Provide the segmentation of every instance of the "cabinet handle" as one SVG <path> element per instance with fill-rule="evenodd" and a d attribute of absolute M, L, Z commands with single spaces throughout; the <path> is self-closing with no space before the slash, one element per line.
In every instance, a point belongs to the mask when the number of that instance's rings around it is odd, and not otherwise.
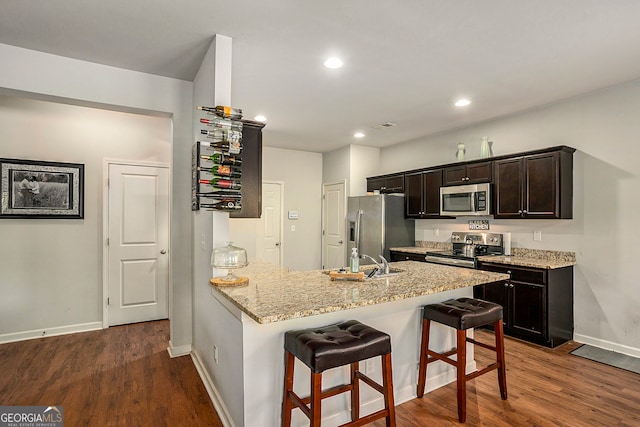
<path fill-rule="evenodd" d="M 511 270 L 507 270 L 506 273 L 510 275 L 512 274 Z"/>
<path fill-rule="evenodd" d="M 509 287 L 512 288 L 515 286 L 512 284 L 510 284 Z"/>
<path fill-rule="evenodd" d="M 506 288 L 510 285 L 507 283 L 505 283 L 504 286 Z"/>
<path fill-rule="evenodd" d="M 518 214 L 522 215 L 523 211 L 522 210 L 518 210 Z"/>
<path fill-rule="evenodd" d="M 521 211 L 524 213 L 522 214 L 526 214 L 529 212 L 526 210 Z"/>

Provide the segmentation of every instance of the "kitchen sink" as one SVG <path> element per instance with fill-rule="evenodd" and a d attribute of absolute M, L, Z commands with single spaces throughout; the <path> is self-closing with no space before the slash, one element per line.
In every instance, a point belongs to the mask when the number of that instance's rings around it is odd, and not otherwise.
<path fill-rule="evenodd" d="M 372 272 L 376 270 L 375 268 L 369 269 L 362 270 L 364 271 L 365 277 L 366 280 L 379 279 L 391 277 L 395 276 L 403 272 L 403 270 L 395 268 L 391 268 L 389 269 L 389 273 L 380 273 L 378 270 L 373 276 L 369 277 L 369 276 Z"/>

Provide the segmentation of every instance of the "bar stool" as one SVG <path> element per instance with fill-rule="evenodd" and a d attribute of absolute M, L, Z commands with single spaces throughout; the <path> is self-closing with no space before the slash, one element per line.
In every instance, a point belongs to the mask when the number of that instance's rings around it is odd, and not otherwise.
<path fill-rule="evenodd" d="M 457 392 L 458 418 L 461 423 L 466 422 L 466 382 L 476 377 L 495 369 L 498 369 L 498 381 L 502 400 L 507 400 L 506 370 L 504 353 L 503 316 L 502 306 L 482 300 L 469 298 L 460 298 L 446 301 L 442 303 L 427 305 L 423 307 L 422 339 L 417 394 L 418 398 L 422 397 L 425 389 L 427 365 L 437 360 L 441 360 L 456 367 L 457 373 Z M 443 353 L 438 353 L 428 349 L 430 324 L 431 320 L 456 329 L 456 348 Z M 496 352 L 496 362 L 482 369 L 469 374 L 465 373 L 466 361 L 466 341 Z M 467 330 L 493 323 L 495 334 L 495 347 L 474 340 L 466 336 Z M 456 353 L 456 360 L 448 357 Z"/>
<path fill-rule="evenodd" d="M 311 427 L 319 427 L 321 422 L 321 400 L 345 392 L 351 391 L 351 421 L 343 426 L 359 426 L 381 418 L 386 418 L 386 426 L 395 426 L 395 411 L 393 393 L 391 355 L 391 343 L 389 335 L 354 320 L 350 320 L 333 325 L 317 328 L 291 331 L 285 332 L 285 373 L 282 412 L 282 427 L 289 427 L 291 423 L 291 415 L 295 405 L 309 418 Z M 359 412 L 359 380 L 361 380 L 384 396 L 385 409 L 376 412 L 361 418 Z M 294 358 L 297 358 L 311 369 L 311 395 L 301 399 L 293 390 Z M 324 370 L 350 364 L 350 384 L 338 385 L 322 392 L 322 374 Z M 359 371 L 359 361 L 371 358 L 381 355 L 383 382 L 382 386 Z"/>

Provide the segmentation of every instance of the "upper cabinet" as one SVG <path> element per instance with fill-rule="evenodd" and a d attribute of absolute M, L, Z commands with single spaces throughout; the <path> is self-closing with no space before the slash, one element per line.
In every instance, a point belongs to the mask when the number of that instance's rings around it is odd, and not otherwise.
<path fill-rule="evenodd" d="M 403 193 L 405 190 L 404 176 L 403 172 L 398 174 L 393 174 L 367 178 L 367 192 L 379 191 L 381 193 Z"/>
<path fill-rule="evenodd" d="M 475 163 L 465 164 L 447 167 L 443 169 L 443 185 L 445 186 L 469 184 L 487 182 L 491 182 L 492 178 L 492 162 L 489 161 Z"/>
<path fill-rule="evenodd" d="M 423 171 L 405 174 L 405 204 L 406 202 L 405 216 L 409 218 L 436 218 L 440 217 L 440 200 L 439 196 L 442 183 L 442 168 L 433 170 Z"/>
<path fill-rule="evenodd" d="M 573 155 L 574 149 L 567 147 L 561 147 L 552 151 L 518 157 L 507 158 L 494 161 L 494 218 L 533 218 L 572 219 L 573 169 Z"/>
<path fill-rule="evenodd" d="M 247 120 L 242 120 L 243 124 L 242 143 L 242 165 L 243 169 L 241 195 L 242 193 L 242 206 L 241 210 L 229 213 L 231 218 L 261 218 L 262 198 L 262 129 L 266 124 Z"/>

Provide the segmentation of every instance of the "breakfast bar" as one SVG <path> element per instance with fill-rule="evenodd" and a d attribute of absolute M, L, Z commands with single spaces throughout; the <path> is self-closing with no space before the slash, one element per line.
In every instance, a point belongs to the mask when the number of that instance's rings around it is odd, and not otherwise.
<path fill-rule="evenodd" d="M 216 329 L 215 362 L 206 367 L 224 411 L 236 426 L 270 426 L 279 425 L 284 365 L 283 353 L 284 333 L 289 330 L 324 326 L 346 320 L 355 319 L 389 334 L 392 340 L 393 379 L 396 404 L 415 398 L 419 355 L 421 309 L 423 305 L 465 296 L 473 296 L 472 286 L 509 279 L 506 274 L 409 261 L 391 263 L 393 275 L 363 281 L 331 280 L 327 271 L 295 271 L 254 260 L 247 267 L 237 270 L 236 275 L 249 277 L 249 285 L 241 287 L 212 287 L 212 329 Z M 337 425 L 349 421 L 348 396 L 336 396 L 323 403 L 323 418 L 326 425 Z M 428 391 L 454 381 L 455 373 L 451 367 L 438 363 L 429 369 Z M 432 330 L 432 344 L 437 351 L 455 347 L 454 332 L 442 326 Z M 383 407 L 381 396 L 364 386 L 361 392 L 361 413 L 373 412 Z M 302 396 L 309 393 L 309 370 L 296 360 L 295 387 Z M 343 383 L 350 373 L 346 367 L 327 371 L 323 385 L 329 387 Z M 364 372 L 375 380 L 381 380 L 380 360 L 371 359 L 361 364 Z M 308 420 L 295 410 L 292 425 L 303 425 Z M 475 369 L 473 350 L 469 346 L 467 372 Z"/>

